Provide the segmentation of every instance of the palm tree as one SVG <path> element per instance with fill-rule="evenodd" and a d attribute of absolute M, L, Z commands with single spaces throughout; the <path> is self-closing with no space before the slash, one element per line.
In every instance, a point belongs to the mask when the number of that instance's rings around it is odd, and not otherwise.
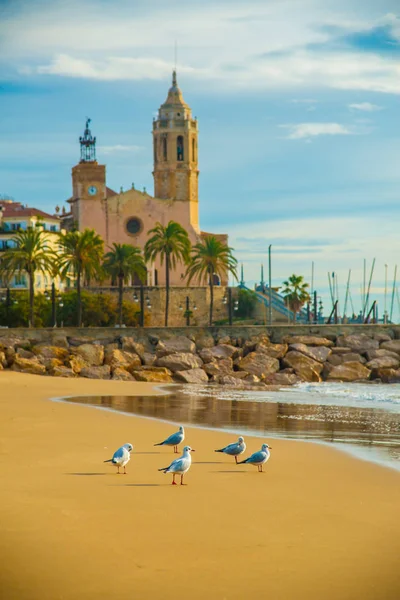
<path fill-rule="evenodd" d="M 17 272 L 24 272 L 28 275 L 29 285 L 29 320 L 30 326 L 34 327 L 34 296 L 35 274 L 38 271 L 44 274 L 54 272 L 54 267 L 56 260 L 56 254 L 48 247 L 49 237 L 40 229 L 31 227 L 24 231 L 19 231 L 11 240 L 14 246 L 7 249 L 3 254 L 0 265 L 0 272 L 4 277 L 9 278 Z"/>
<path fill-rule="evenodd" d="M 113 249 L 104 256 L 103 269 L 113 278 L 118 279 L 119 295 L 118 299 L 119 313 L 119 324 L 121 328 L 123 318 L 122 314 L 123 304 L 123 290 L 124 282 L 130 277 L 137 275 L 142 282 L 145 280 L 147 271 L 141 252 L 140 248 L 130 245 L 113 243 Z"/>
<path fill-rule="evenodd" d="M 101 237 L 93 230 L 86 229 L 82 232 L 78 231 L 70 231 L 60 237 L 61 256 L 59 258 L 60 277 L 65 278 L 72 271 L 76 278 L 76 284 L 78 304 L 78 316 L 77 316 L 78 328 L 82 326 L 82 312 L 81 291 L 82 279 L 88 280 L 92 277 L 102 277 L 102 272 L 101 261 L 103 256 L 104 248 L 104 243 Z"/>
<path fill-rule="evenodd" d="M 200 242 L 195 245 L 192 250 L 191 262 L 187 270 L 188 284 L 196 277 L 201 282 L 203 281 L 209 284 L 210 290 L 210 301 L 209 326 L 212 326 L 214 297 L 214 276 L 217 275 L 222 278 L 230 273 L 237 279 L 236 271 L 237 261 L 232 254 L 232 249 L 219 240 L 214 236 L 208 235 Z"/>
<path fill-rule="evenodd" d="M 154 234 L 147 241 L 145 245 L 144 254 L 146 261 L 154 262 L 159 255 L 162 266 L 165 261 L 166 283 L 165 325 L 168 326 L 169 293 L 170 281 L 170 268 L 175 269 L 177 262 L 187 263 L 189 259 L 190 251 L 191 246 L 187 231 L 177 222 L 171 221 L 165 226 L 158 222 L 155 227 L 147 233 Z"/>
<path fill-rule="evenodd" d="M 282 291 L 287 305 L 293 312 L 293 322 L 296 322 L 296 316 L 297 314 L 305 303 L 310 301 L 310 296 L 307 290 L 309 284 L 304 282 L 303 276 L 298 276 L 294 274 L 289 277 L 290 278 L 282 283 L 286 287 Z"/>

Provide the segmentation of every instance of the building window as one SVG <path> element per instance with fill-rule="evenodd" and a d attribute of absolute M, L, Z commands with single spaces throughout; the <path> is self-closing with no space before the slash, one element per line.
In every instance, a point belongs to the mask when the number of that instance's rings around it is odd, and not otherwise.
<path fill-rule="evenodd" d="M 26 276 L 23 274 L 17 273 L 19 274 L 16 274 L 14 280 L 15 282 L 15 286 L 25 286 L 26 288 Z"/>
<path fill-rule="evenodd" d="M 184 159 L 184 143 L 183 136 L 178 136 L 177 139 L 177 160 L 179 161 L 183 161 Z"/>
<path fill-rule="evenodd" d="M 163 160 L 166 161 L 167 161 L 167 137 L 165 134 L 162 139 L 162 146 Z"/>
<path fill-rule="evenodd" d="M 57 226 L 55 225 L 50 225 L 50 231 L 52 232 L 56 232 L 57 230 Z"/>
<path fill-rule="evenodd" d="M 137 217 L 133 217 L 128 219 L 126 223 L 126 229 L 129 235 L 137 235 L 141 232 L 143 228 L 143 224 L 141 220 Z"/>
<path fill-rule="evenodd" d="M 11 223 L 11 230 L 14 231 L 19 231 L 21 228 L 21 223 Z"/>
<path fill-rule="evenodd" d="M 158 271 L 156 268 L 154 271 L 154 285 L 157 286 L 158 286 Z"/>
<path fill-rule="evenodd" d="M 196 141 L 194 137 L 192 139 L 192 161 L 195 162 L 196 160 Z"/>

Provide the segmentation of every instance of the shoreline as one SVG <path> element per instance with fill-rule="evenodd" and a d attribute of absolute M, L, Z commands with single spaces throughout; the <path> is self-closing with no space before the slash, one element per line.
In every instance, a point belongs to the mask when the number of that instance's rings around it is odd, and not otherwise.
<path fill-rule="evenodd" d="M 172 488 L 168 477 L 156 471 L 175 456 L 167 449 L 155 449 L 152 444 L 175 429 L 159 420 L 110 411 L 84 411 L 69 401 L 48 401 L 51 397 L 73 395 L 153 395 L 164 396 L 153 384 L 50 378 L 5 372 L 0 373 L 0 459 L 4 489 L 0 501 L 1 518 L 0 559 L 4 567 L 0 582 L 8 600 L 70 600 L 80 598 L 87 600 L 175 598 L 184 592 L 192 599 L 238 599 L 269 596 L 275 600 L 303 599 L 394 600 L 399 596 L 400 582 L 397 566 L 400 543 L 398 516 L 400 489 L 397 473 L 319 444 L 288 444 L 288 440 L 276 438 L 263 476 L 247 465 L 235 468 L 230 458 L 212 451 L 233 440 L 230 433 L 187 426 L 186 439 L 196 450 L 185 488 Z M 119 478 L 103 462 L 118 445 L 129 441 L 135 446 L 126 476 Z M 259 438 L 246 436 L 247 456 L 261 444 Z"/>

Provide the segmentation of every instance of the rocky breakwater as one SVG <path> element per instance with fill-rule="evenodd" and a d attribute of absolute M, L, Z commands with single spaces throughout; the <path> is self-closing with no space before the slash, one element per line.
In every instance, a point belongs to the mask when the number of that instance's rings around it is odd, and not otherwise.
<path fill-rule="evenodd" d="M 221 384 L 241 389 L 291 385 L 301 382 L 319 382 L 323 381 L 354 382 L 379 381 L 387 383 L 400 382 L 400 340 L 391 338 L 388 334 L 357 334 L 322 337 L 308 335 L 283 337 L 282 343 L 271 343 L 267 334 L 259 334 L 248 339 L 226 336 L 215 339 L 212 335 L 203 332 L 197 336 L 174 336 L 166 330 L 165 337 L 142 333 L 136 338 L 122 335 L 118 331 L 106 339 L 98 340 L 91 337 L 67 337 L 53 332 L 48 341 L 39 343 L 33 339 L 22 339 L 8 331 L 0 336 L 0 370 L 6 369 L 40 375 L 164 383 Z"/>

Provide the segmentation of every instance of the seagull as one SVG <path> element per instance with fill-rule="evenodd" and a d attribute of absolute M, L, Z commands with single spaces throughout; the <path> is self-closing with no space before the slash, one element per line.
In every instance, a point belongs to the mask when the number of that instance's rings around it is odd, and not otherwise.
<path fill-rule="evenodd" d="M 246 449 L 246 445 L 243 437 L 239 437 L 237 442 L 233 443 L 232 443 L 221 449 L 215 450 L 215 452 L 221 452 L 235 457 L 236 464 L 238 464 L 237 457 L 239 455 L 243 453 Z"/>
<path fill-rule="evenodd" d="M 126 465 L 130 459 L 130 453 L 133 449 L 132 444 L 128 443 L 122 446 L 116 450 L 112 458 L 103 462 L 110 462 L 117 467 L 117 474 L 120 474 L 119 468 L 124 467 L 124 474 L 126 474 Z"/>
<path fill-rule="evenodd" d="M 185 446 L 181 457 L 174 460 L 168 467 L 157 469 L 166 473 L 173 473 L 172 485 L 178 485 L 175 481 L 175 475 L 177 474 L 181 476 L 181 485 L 183 485 L 183 477 L 190 468 L 191 464 L 191 455 L 190 453 L 194 451 L 190 446 Z"/>
<path fill-rule="evenodd" d="M 259 472 L 263 472 L 263 464 L 267 462 L 270 456 L 269 448 L 270 449 L 272 448 L 268 444 L 264 443 L 261 448 L 261 450 L 254 453 L 248 458 L 236 464 L 251 464 L 257 466 Z"/>
<path fill-rule="evenodd" d="M 177 446 L 183 441 L 185 437 L 184 430 L 183 426 L 179 426 L 179 431 L 171 435 L 161 443 L 154 444 L 154 446 L 162 446 L 160 445 L 173 446 L 174 448 L 174 453 L 178 453 L 178 449 Z"/>

